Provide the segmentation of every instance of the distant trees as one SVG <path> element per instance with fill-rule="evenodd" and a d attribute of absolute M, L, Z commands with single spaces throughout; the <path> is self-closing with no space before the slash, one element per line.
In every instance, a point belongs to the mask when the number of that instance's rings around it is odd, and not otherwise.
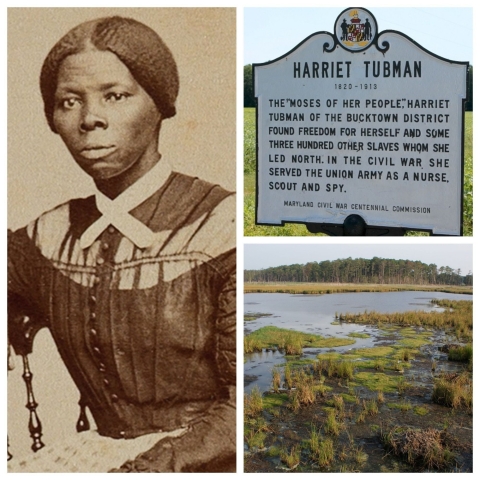
<path fill-rule="evenodd" d="M 465 111 L 473 111 L 473 65 L 470 65 L 468 71 L 467 92 L 467 97 L 465 105 Z"/>
<path fill-rule="evenodd" d="M 369 259 L 358 258 L 354 259 L 350 257 L 346 259 L 328 260 L 320 262 L 310 262 L 304 265 L 298 264 L 286 265 L 259 270 L 244 270 L 244 282 L 306 282 L 329 283 L 366 283 L 389 284 L 416 284 L 420 285 L 437 284 L 460 285 L 473 285 L 473 275 L 471 271 L 463 277 L 460 269 L 455 270 L 449 267 L 442 266 L 438 268 L 436 264 L 426 264 L 419 261 L 387 259 L 376 257 Z"/>
<path fill-rule="evenodd" d="M 252 65 L 251 64 L 244 66 L 244 107 L 255 107 L 255 100 L 253 88 L 253 79 L 252 81 L 253 72 Z"/>

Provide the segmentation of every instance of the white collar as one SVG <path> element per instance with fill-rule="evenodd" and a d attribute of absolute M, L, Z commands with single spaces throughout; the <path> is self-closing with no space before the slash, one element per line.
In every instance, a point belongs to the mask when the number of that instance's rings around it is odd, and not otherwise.
<path fill-rule="evenodd" d="M 152 245 L 154 240 L 154 232 L 139 220 L 132 216 L 129 212 L 149 198 L 166 182 L 172 171 L 170 165 L 162 158 L 155 166 L 118 196 L 112 200 L 97 190 L 95 196 L 97 208 L 103 215 L 86 229 L 80 239 L 80 245 L 82 249 L 89 248 L 105 229 L 111 224 L 120 231 L 123 235 L 131 240 L 134 244 L 140 248 L 145 248 Z"/>

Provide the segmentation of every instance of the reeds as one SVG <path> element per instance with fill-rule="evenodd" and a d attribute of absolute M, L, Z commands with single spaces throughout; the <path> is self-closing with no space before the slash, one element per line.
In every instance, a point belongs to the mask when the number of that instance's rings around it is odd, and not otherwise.
<path fill-rule="evenodd" d="M 349 284 L 302 282 L 290 282 L 286 283 L 270 282 L 266 283 L 262 282 L 246 282 L 244 285 L 244 293 L 277 293 L 300 294 L 322 294 L 360 292 L 386 292 L 409 291 L 435 291 L 449 293 L 471 293 L 472 288 L 467 286 L 441 285 L 417 285 L 395 284 Z"/>
<path fill-rule="evenodd" d="M 451 348 L 448 353 L 448 360 L 469 363 L 473 361 L 473 344 L 468 344 L 466 345 L 455 348 Z"/>
<path fill-rule="evenodd" d="M 272 371 L 272 381 L 273 391 L 276 393 L 278 393 L 281 386 L 281 376 L 279 371 L 277 368 L 273 368 Z"/>
<path fill-rule="evenodd" d="M 298 445 L 293 445 L 290 450 L 286 449 L 282 449 L 280 456 L 281 461 L 286 464 L 288 468 L 292 470 L 297 467 L 300 462 L 300 449 Z"/>
<path fill-rule="evenodd" d="M 471 411 L 473 403 L 473 383 L 471 377 L 466 371 L 460 374 L 443 374 L 435 379 L 434 387 L 432 395 L 432 402 L 457 409 L 466 409 L 467 411 Z"/>
<path fill-rule="evenodd" d="M 329 465 L 333 462 L 334 458 L 334 446 L 333 442 L 330 438 L 324 439 L 321 436 L 320 432 L 312 424 L 309 441 L 310 445 L 310 456 L 312 460 L 318 463 L 320 467 L 324 467 Z"/>
<path fill-rule="evenodd" d="M 256 417 L 262 412 L 263 408 L 263 398 L 257 385 L 252 390 L 250 394 L 244 394 L 244 414 L 248 417 Z"/>
<path fill-rule="evenodd" d="M 470 342 L 472 340 L 473 324 L 473 302 L 464 300 L 459 301 L 439 300 L 434 300 L 433 302 L 446 309 L 442 312 L 430 312 L 418 311 L 387 313 L 381 313 L 373 311 L 355 314 L 341 314 L 339 318 L 344 322 L 378 325 L 380 323 L 385 323 L 394 324 L 402 326 L 428 326 L 436 328 L 441 328 L 446 330 L 451 329 L 457 338 L 466 340 Z"/>
<path fill-rule="evenodd" d="M 338 436 L 339 435 L 342 428 L 342 424 L 341 423 L 337 421 L 336 414 L 334 410 L 330 410 L 327 414 L 327 417 L 323 426 L 325 434 L 334 436 Z"/>
<path fill-rule="evenodd" d="M 244 337 L 244 353 L 246 353 L 261 352 L 263 347 L 261 342 L 257 339 L 253 337 L 250 335 Z"/>
<path fill-rule="evenodd" d="M 344 379 L 353 380 L 354 376 L 354 363 L 351 361 L 341 359 L 329 358 L 317 361 L 313 369 L 329 378 L 334 377 L 338 377 Z"/>
<path fill-rule="evenodd" d="M 296 387 L 294 394 L 297 398 L 300 405 L 309 405 L 314 403 L 316 396 L 313 379 L 310 375 L 308 375 L 302 370 L 295 372 L 294 379 L 294 383 Z"/>
<path fill-rule="evenodd" d="M 293 382 L 292 373 L 291 369 L 288 363 L 287 363 L 284 368 L 284 372 L 285 382 L 286 387 L 290 390 L 293 386 Z"/>

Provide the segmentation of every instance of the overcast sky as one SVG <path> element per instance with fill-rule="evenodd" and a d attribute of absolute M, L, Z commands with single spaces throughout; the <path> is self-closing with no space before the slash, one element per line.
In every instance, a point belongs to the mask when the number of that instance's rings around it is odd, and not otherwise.
<path fill-rule="evenodd" d="M 303 264 L 314 261 L 320 262 L 326 260 L 333 260 L 341 258 L 365 258 L 369 259 L 374 257 L 400 259 L 417 260 L 428 264 L 433 263 L 439 267 L 448 266 L 456 270 L 460 268 L 463 275 L 473 270 L 473 245 L 461 244 L 414 244 L 410 242 L 402 244 L 326 244 L 322 241 L 315 244 L 277 244 L 271 245 L 246 244 L 244 248 L 244 263 L 245 269 L 262 269 L 275 266 L 295 264 Z"/>
<path fill-rule="evenodd" d="M 244 13 L 244 65 L 252 63 L 261 63 L 278 58 L 289 51 L 311 34 L 320 31 L 333 32 L 335 21 L 339 14 L 351 5 L 340 6 L 332 8 L 245 8 Z M 404 33 L 431 52 L 448 59 L 473 63 L 473 8 L 464 7 L 460 8 L 386 8 L 364 5 L 373 14 L 377 21 L 379 31 L 388 30 L 396 30 Z"/>

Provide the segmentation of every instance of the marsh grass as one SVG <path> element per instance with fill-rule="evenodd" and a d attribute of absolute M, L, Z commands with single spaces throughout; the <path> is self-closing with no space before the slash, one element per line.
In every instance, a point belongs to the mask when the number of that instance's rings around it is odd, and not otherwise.
<path fill-rule="evenodd" d="M 429 412 L 428 408 L 423 406 L 415 406 L 413 410 L 416 415 L 423 416 L 427 415 Z"/>
<path fill-rule="evenodd" d="M 267 436 L 268 430 L 268 426 L 264 419 L 260 417 L 261 418 L 248 418 L 244 423 L 244 434 L 245 440 L 249 448 L 251 449 L 255 448 L 259 449 L 263 449 L 265 446 L 265 440 Z"/>
<path fill-rule="evenodd" d="M 315 402 L 316 395 L 314 385 L 313 377 L 307 374 L 303 371 L 299 371 L 294 373 L 294 382 L 296 389 L 293 395 L 297 398 L 299 405 L 309 405 Z"/>
<path fill-rule="evenodd" d="M 248 417 L 254 417 L 259 416 L 263 409 L 263 398 L 257 385 L 252 390 L 250 394 L 244 394 L 244 414 Z"/>
<path fill-rule="evenodd" d="M 371 399 L 369 400 L 363 400 L 363 410 L 367 416 L 374 416 L 378 414 L 379 410 L 378 404 L 375 399 Z"/>
<path fill-rule="evenodd" d="M 445 430 L 438 430 L 431 428 L 420 430 L 408 428 L 395 427 L 380 431 L 380 438 L 382 443 L 387 452 L 400 456 L 409 464 L 425 469 L 449 470 L 456 464 L 455 446 L 458 445 L 458 440 L 451 435 Z"/>
<path fill-rule="evenodd" d="M 335 409 L 339 412 L 343 412 L 345 408 L 344 398 L 340 395 L 333 395 L 333 405 Z"/>
<path fill-rule="evenodd" d="M 456 409 L 464 409 L 468 411 L 471 411 L 473 403 L 473 383 L 471 377 L 466 371 L 460 374 L 453 373 L 441 375 L 435 379 L 432 397 L 432 402 Z"/>
<path fill-rule="evenodd" d="M 391 409 L 397 409 L 403 412 L 409 411 L 413 408 L 410 402 L 404 399 L 403 401 L 395 403 L 396 402 L 387 403 L 387 406 Z"/>
<path fill-rule="evenodd" d="M 259 329 L 246 336 L 244 340 L 244 353 L 249 353 L 267 348 L 277 348 L 285 352 L 286 355 L 301 355 L 304 347 L 328 348 L 353 344 L 356 341 L 352 339 L 331 337 L 327 338 L 318 335 L 279 328 L 275 326 L 267 326 Z"/>
<path fill-rule="evenodd" d="M 454 332 L 456 337 L 471 342 L 473 329 L 473 302 L 464 300 L 457 301 L 449 300 L 433 300 L 432 302 L 444 308 L 443 312 L 434 311 L 432 312 L 416 311 L 389 313 L 381 313 L 373 311 L 355 314 L 341 314 L 342 321 L 349 323 L 372 324 L 377 326 L 379 322 L 399 325 L 405 327 L 430 327 Z M 405 347 L 416 348 L 430 342 L 428 341 L 429 332 L 416 332 L 413 330 L 401 330 L 402 335 L 407 338 L 402 338 L 399 343 Z"/>
<path fill-rule="evenodd" d="M 289 364 L 287 363 L 284 368 L 284 372 L 285 382 L 286 387 L 290 390 L 293 386 L 293 381 L 291 368 Z"/>
<path fill-rule="evenodd" d="M 400 354 L 401 360 L 408 362 L 412 357 L 412 353 L 410 349 L 403 349 Z"/>
<path fill-rule="evenodd" d="M 251 353 L 260 351 L 261 352 L 263 347 L 262 343 L 257 339 L 254 337 L 249 336 L 245 336 L 244 339 L 244 353 Z"/>
<path fill-rule="evenodd" d="M 323 426 L 325 434 L 334 436 L 338 436 L 339 435 L 342 428 L 342 424 L 341 423 L 337 421 L 336 415 L 334 410 L 332 410 L 327 412 L 327 417 Z"/>
<path fill-rule="evenodd" d="M 339 293 L 380 292 L 423 291 L 436 292 L 466 294 L 472 294 L 474 289 L 470 286 L 446 285 L 422 285 L 400 284 L 370 284 L 348 283 L 326 283 L 304 282 L 246 282 L 244 285 L 244 293 L 276 293 L 299 294 L 305 295 L 310 294 L 317 295 Z M 345 320 L 345 315 L 338 312 L 335 320 Z M 384 322 L 384 317 L 378 317 L 382 327 Z"/>
<path fill-rule="evenodd" d="M 280 458 L 282 462 L 286 464 L 289 469 L 292 470 L 298 466 L 300 462 L 300 455 L 301 451 L 299 445 L 293 445 L 289 450 L 286 448 L 282 449 L 280 453 Z"/>
<path fill-rule="evenodd" d="M 359 412 L 355 421 L 358 424 L 364 423 L 367 415 L 365 411 L 366 410 L 363 410 Z"/>
<path fill-rule="evenodd" d="M 348 336 L 354 338 L 370 338 L 371 335 L 370 335 L 366 333 L 354 332 L 352 332 L 347 335 Z"/>
<path fill-rule="evenodd" d="M 404 395 L 406 392 L 411 386 L 411 385 L 403 376 L 398 380 L 397 385 L 397 390 L 400 395 Z"/>
<path fill-rule="evenodd" d="M 274 414 L 279 411 L 281 407 L 282 407 L 288 403 L 288 393 L 265 393 L 262 397 L 263 411 L 265 411 Z"/>
<path fill-rule="evenodd" d="M 273 389 L 275 393 L 278 393 L 281 386 L 281 376 L 279 371 L 277 368 L 273 368 L 272 371 L 272 383 Z"/>
<path fill-rule="evenodd" d="M 354 379 L 355 384 L 360 385 L 368 389 L 373 392 L 376 392 L 380 390 L 386 393 L 394 393 L 398 391 L 398 384 L 400 381 L 399 377 L 379 372 L 372 372 L 362 371 L 356 373 Z"/>
<path fill-rule="evenodd" d="M 270 457 L 279 457 L 281 453 L 281 448 L 275 445 L 271 445 L 273 446 L 270 446 L 265 454 Z"/>
<path fill-rule="evenodd" d="M 352 445 L 351 449 L 351 453 L 350 455 L 352 459 L 352 460 L 356 465 L 360 467 L 364 465 L 367 461 L 368 460 L 368 456 L 361 446 L 354 446 Z"/>
<path fill-rule="evenodd" d="M 448 353 L 448 360 L 469 363 L 473 362 L 473 344 L 468 344 L 457 348 L 451 348 Z"/>
<path fill-rule="evenodd" d="M 333 441 L 329 438 L 323 439 L 319 431 L 313 425 L 310 432 L 310 456 L 313 461 L 318 463 L 320 467 L 325 467 L 331 464 L 334 460 L 335 453 Z"/>
<path fill-rule="evenodd" d="M 245 435 L 245 439 L 247 444 L 250 449 L 255 449 L 253 448 L 261 449 L 265 448 L 265 440 L 267 436 L 266 431 L 250 429 L 252 430 L 246 430 Z"/>
<path fill-rule="evenodd" d="M 349 360 L 345 360 L 334 357 L 328 357 L 326 356 L 316 362 L 315 363 L 314 370 L 319 374 L 324 374 L 328 378 L 336 377 L 344 379 L 352 380 L 354 377 L 354 363 Z"/>

